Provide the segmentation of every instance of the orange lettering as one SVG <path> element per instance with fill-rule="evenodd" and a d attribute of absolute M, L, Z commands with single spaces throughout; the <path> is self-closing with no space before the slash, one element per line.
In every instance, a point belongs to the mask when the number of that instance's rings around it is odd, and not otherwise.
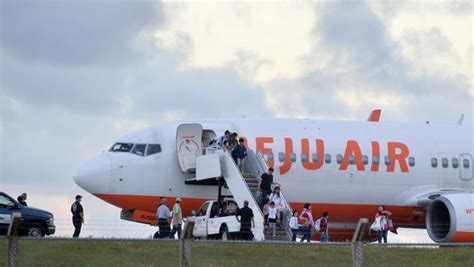
<path fill-rule="evenodd" d="M 371 171 L 374 172 L 378 171 L 379 170 L 380 158 L 380 146 L 378 142 L 374 141 L 371 142 L 372 148 L 372 160 Z M 376 156 L 379 160 L 379 162 L 378 164 L 374 164 L 373 160 Z"/>
<path fill-rule="evenodd" d="M 324 141 L 320 139 L 316 139 L 316 146 L 318 158 L 318 161 L 314 162 L 311 161 L 311 154 L 309 150 L 309 140 L 307 139 L 302 139 L 301 141 L 302 153 L 306 155 L 307 159 L 306 161 L 302 161 L 302 164 L 305 169 L 310 170 L 315 170 L 319 169 L 323 166 L 324 162 Z"/>
<path fill-rule="evenodd" d="M 348 167 L 350 163 L 350 158 L 353 154 L 354 157 L 356 166 L 358 171 L 364 171 L 365 169 L 362 160 L 362 153 L 360 148 L 357 142 L 353 140 L 348 140 L 350 141 L 347 141 L 346 149 L 341 166 L 340 165 L 340 170 L 347 170 Z"/>
<path fill-rule="evenodd" d="M 270 144 L 273 143 L 273 138 L 271 137 L 257 137 L 256 140 L 256 147 L 257 151 L 264 155 L 271 153 L 272 153 L 272 149 L 271 148 L 267 148 L 266 149 L 265 144 L 270 143 Z M 274 165 L 274 161 L 272 160 L 267 160 L 267 164 L 269 167 L 273 167 Z"/>
<path fill-rule="evenodd" d="M 292 163 L 290 159 L 290 156 L 293 152 L 293 143 L 291 138 L 286 138 L 284 139 L 285 143 L 285 158 L 283 163 L 284 164 L 279 167 L 280 173 L 280 175 L 283 175 L 287 173 L 290 169 L 292 165 Z"/>
<path fill-rule="evenodd" d="M 387 167 L 387 172 L 394 172 L 395 168 L 395 162 L 398 161 L 402 172 L 409 172 L 408 167 L 406 159 L 409 155 L 409 151 L 408 147 L 404 144 L 399 142 L 389 142 L 387 146 L 388 146 L 388 156 L 390 159 L 390 163 Z M 400 153 L 396 153 L 396 149 L 400 149 Z"/>

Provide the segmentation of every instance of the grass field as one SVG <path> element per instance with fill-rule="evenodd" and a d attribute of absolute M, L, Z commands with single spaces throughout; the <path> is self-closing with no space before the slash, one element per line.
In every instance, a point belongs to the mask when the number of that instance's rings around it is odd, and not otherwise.
<path fill-rule="evenodd" d="M 41 240 L 20 240 L 19 265 L 26 266 L 179 266 L 179 242 L 104 240 L 53 240 L 43 239 Z M 351 266 L 351 247 L 334 246 L 277 244 L 214 243 L 193 242 L 192 259 L 193 266 Z M 365 250 L 364 257 L 366 266 L 474 266 L 474 248 L 461 247 L 451 248 L 397 248 L 368 246 Z M 0 266 L 6 266 L 6 257 L 7 243 L 6 239 L 0 239 Z"/>

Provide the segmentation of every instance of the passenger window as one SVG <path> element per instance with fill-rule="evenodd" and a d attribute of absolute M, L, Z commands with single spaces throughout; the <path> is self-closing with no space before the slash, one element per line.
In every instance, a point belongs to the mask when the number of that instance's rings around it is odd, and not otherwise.
<path fill-rule="evenodd" d="M 463 159 L 463 167 L 467 169 L 470 168 L 470 161 L 467 159 Z"/>
<path fill-rule="evenodd" d="M 438 162 L 437 158 L 432 158 L 431 161 L 431 166 L 434 168 L 436 168 L 438 164 Z"/>
<path fill-rule="evenodd" d="M 285 158 L 285 154 L 283 152 L 279 152 L 278 154 L 278 158 L 280 162 L 284 162 Z"/>
<path fill-rule="evenodd" d="M 377 156 L 373 156 L 372 160 L 372 164 L 375 165 L 379 165 L 379 157 Z"/>
<path fill-rule="evenodd" d="M 336 160 L 338 164 L 341 164 L 343 160 L 343 156 L 341 154 L 337 154 L 336 156 Z"/>
<path fill-rule="evenodd" d="M 115 152 L 130 152 L 133 146 L 133 144 L 129 143 L 117 143 L 115 144 L 114 144 L 110 150 L 110 151 Z"/>
<path fill-rule="evenodd" d="M 295 153 L 291 153 L 290 156 L 290 161 L 292 162 L 296 162 L 296 154 Z"/>
<path fill-rule="evenodd" d="M 314 153 L 312 155 L 312 161 L 315 163 L 319 161 L 319 157 L 318 154 Z"/>
<path fill-rule="evenodd" d="M 391 161 L 391 160 L 389 156 L 385 156 L 385 164 L 386 166 L 390 165 Z"/>
<path fill-rule="evenodd" d="M 364 155 L 362 157 L 362 161 L 364 165 L 367 165 L 368 163 L 368 156 Z"/>
<path fill-rule="evenodd" d="M 330 154 L 326 154 L 325 157 L 325 162 L 328 164 L 332 163 L 331 162 L 331 155 Z"/>
<path fill-rule="evenodd" d="M 410 167 L 414 167 L 415 165 L 415 158 L 413 157 L 409 157 L 408 162 Z"/>
<path fill-rule="evenodd" d="M 356 156 L 352 155 L 350 157 L 350 164 L 355 164 L 355 157 Z"/>
<path fill-rule="evenodd" d="M 302 153 L 301 156 L 301 161 L 303 162 L 307 162 L 307 155 L 304 153 Z"/>
<path fill-rule="evenodd" d="M 453 158 L 452 161 L 452 167 L 455 169 L 457 169 L 459 165 L 459 162 L 457 158 Z"/>
<path fill-rule="evenodd" d="M 144 144 L 136 144 L 132 151 L 132 153 L 133 153 L 140 156 L 144 156 L 145 154 L 146 145 Z"/>
<path fill-rule="evenodd" d="M 148 156 L 151 155 L 156 154 L 161 152 L 161 146 L 158 144 L 148 144 L 148 147 L 146 155 Z"/>
<path fill-rule="evenodd" d="M 446 158 L 442 158 L 441 160 L 442 166 L 443 168 L 447 168 L 449 164 L 448 159 Z"/>
<path fill-rule="evenodd" d="M 273 161 L 274 160 L 274 156 L 273 152 L 269 152 L 271 153 L 266 154 L 267 161 Z"/>

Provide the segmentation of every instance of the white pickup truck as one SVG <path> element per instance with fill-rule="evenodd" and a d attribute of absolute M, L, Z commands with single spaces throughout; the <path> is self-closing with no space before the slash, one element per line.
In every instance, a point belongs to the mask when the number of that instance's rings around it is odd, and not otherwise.
<path fill-rule="evenodd" d="M 225 200 L 222 204 L 222 208 L 219 208 L 219 204 L 217 200 L 205 201 L 195 216 L 195 224 L 193 230 L 193 236 L 197 238 L 203 238 L 227 240 L 232 239 L 237 236 L 240 231 L 240 223 L 235 215 L 238 209 L 238 206 L 236 202 L 232 200 Z"/>

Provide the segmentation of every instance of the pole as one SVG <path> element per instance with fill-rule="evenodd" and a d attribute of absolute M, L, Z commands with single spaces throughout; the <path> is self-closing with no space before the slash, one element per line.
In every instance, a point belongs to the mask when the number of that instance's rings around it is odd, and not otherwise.
<path fill-rule="evenodd" d="M 11 214 L 11 222 L 8 231 L 7 235 L 8 237 L 8 254 L 7 258 L 8 263 L 8 267 L 14 267 L 18 266 L 18 252 L 19 230 L 21 217 L 21 213 L 16 212 Z"/>
<path fill-rule="evenodd" d="M 364 246 L 364 242 L 365 234 L 368 228 L 368 219 L 366 218 L 361 218 L 358 223 L 353 237 L 351 246 L 352 250 L 352 266 L 355 267 L 361 267 L 363 266 Z"/>
<path fill-rule="evenodd" d="M 192 264 L 192 244 L 193 236 L 192 232 L 195 224 L 194 217 L 188 217 L 184 225 L 184 230 L 182 236 L 181 234 L 180 247 L 180 266 L 183 267 L 190 267 Z"/>

